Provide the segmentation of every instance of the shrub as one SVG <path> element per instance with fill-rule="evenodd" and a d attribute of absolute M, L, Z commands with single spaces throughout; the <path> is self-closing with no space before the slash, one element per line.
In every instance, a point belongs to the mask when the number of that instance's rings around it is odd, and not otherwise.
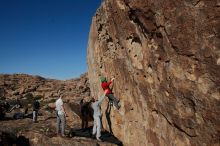
<path fill-rule="evenodd" d="M 34 98 L 34 99 L 39 100 L 43 98 L 43 96 L 41 95 L 36 95 Z"/>

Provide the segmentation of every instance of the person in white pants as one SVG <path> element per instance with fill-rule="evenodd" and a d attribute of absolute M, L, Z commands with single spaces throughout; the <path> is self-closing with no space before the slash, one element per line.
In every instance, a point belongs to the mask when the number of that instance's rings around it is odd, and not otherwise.
<path fill-rule="evenodd" d="M 56 107 L 57 124 L 57 135 L 59 135 L 60 130 L 61 132 L 61 136 L 63 136 L 64 138 L 65 134 L 65 127 L 66 121 L 65 116 L 66 118 L 66 113 L 64 107 L 62 97 L 62 95 L 60 95 L 60 96 L 56 101 L 55 103 Z"/>
<path fill-rule="evenodd" d="M 95 135 L 96 133 L 96 139 L 100 141 L 101 141 L 100 136 L 101 138 L 101 111 L 100 107 L 101 109 L 101 104 L 105 97 L 106 93 L 106 90 L 103 96 L 102 94 L 102 96 L 98 98 L 99 99 L 95 101 L 95 99 L 93 98 L 91 106 L 94 111 L 93 115 L 94 121 L 93 130 L 92 134 Z"/>

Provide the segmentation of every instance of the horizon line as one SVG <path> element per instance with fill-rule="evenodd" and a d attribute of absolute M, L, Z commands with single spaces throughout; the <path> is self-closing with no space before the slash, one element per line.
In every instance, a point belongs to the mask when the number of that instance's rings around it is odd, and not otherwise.
<path fill-rule="evenodd" d="M 80 78 L 82 75 L 87 74 L 87 70 L 86 72 L 82 73 L 81 74 L 77 76 L 73 76 L 72 78 L 63 79 L 59 79 L 54 77 L 49 77 L 42 75 L 37 74 L 23 73 L 0 73 L 0 75 L 21 75 L 34 76 L 39 77 L 50 80 L 56 80 L 65 81 L 69 80 L 76 79 Z"/>

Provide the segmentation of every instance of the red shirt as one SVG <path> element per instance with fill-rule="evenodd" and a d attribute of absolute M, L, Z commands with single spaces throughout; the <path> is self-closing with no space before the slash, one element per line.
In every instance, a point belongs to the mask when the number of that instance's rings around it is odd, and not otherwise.
<path fill-rule="evenodd" d="M 110 88 L 109 87 L 112 82 L 112 81 L 108 82 L 103 82 L 101 85 L 104 91 L 107 90 L 107 93 L 105 94 L 112 94 L 112 92 Z"/>

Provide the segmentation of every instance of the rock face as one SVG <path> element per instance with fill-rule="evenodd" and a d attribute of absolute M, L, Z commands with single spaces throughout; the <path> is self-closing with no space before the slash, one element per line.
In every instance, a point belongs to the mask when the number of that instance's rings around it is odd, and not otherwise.
<path fill-rule="evenodd" d="M 119 111 L 111 109 L 110 117 L 103 119 L 104 127 L 109 130 L 109 125 L 107 121 L 111 120 L 111 127 L 114 134 L 123 141 L 124 145 L 155 146 L 168 146 L 172 145 L 185 146 L 199 146 L 220 145 L 220 45 L 220 4 L 219 0 L 155 0 L 105 0 L 95 14 L 91 27 L 88 46 L 88 75 L 90 84 L 91 94 L 97 96 L 103 92 L 100 86 L 99 76 L 115 77 L 114 90 L 114 94 L 121 99 L 122 108 Z M 103 112 L 105 113 L 108 99 L 106 99 L 103 105 Z"/>

